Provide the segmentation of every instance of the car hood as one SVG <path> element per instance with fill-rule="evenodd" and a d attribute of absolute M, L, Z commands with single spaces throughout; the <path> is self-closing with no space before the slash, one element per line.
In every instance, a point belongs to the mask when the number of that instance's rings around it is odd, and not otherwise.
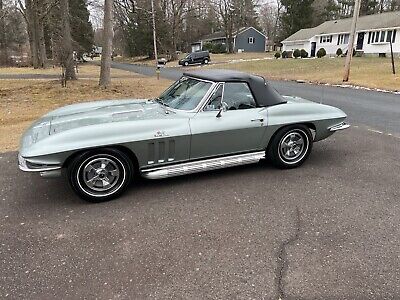
<path fill-rule="evenodd" d="M 86 103 L 68 106 L 50 113 L 46 117 L 51 117 L 50 120 L 49 134 L 52 135 L 64 131 L 80 127 L 118 122 L 152 119 L 156 119 L 165 118 L 174 112 L 168 111 L 161 105 L 155 101 L 147 100 L 131 99 L 131 100 L 109 101 Z"/>
<path fill-rule="evenodd" d="M 303 103 L 315 103 L 315 102 L 296 96 L 283 96 L 283 97 L 287 102 L 288 104 Z"/>

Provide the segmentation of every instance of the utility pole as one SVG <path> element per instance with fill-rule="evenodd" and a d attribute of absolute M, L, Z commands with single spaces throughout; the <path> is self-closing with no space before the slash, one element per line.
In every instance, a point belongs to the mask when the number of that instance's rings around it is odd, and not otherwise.
<path fill-rule="evenodd" d="M 353 13 L 353 17 L 352 21 L 350 34 L 348 47 L 346 61 L 345 66 L 345 70 L 343 80 L 343 82 L 348 82 L 350 73 L 350 67 L 351 61 L 353 54 L 354 43 L 356 30 L 356 27 L 359 15 L 361 0 L 355 0 L 355 4 Z"/>
<path fill-rule="evenodd" d="M 155 15 L 154 4 L 154 0 L 151 0 L 151 10 L 152 14 L 153 32 L 153 39 L 154 47 L 155 63 L 156 67 L 157 77 L 159 80 L 159 75 L 160 71 L 158 67 L 158 58 L 157 49 L 156 32 Z"/>
<path fill-rule="evenodd" d="M 392 41 L 392 35 L 390 38 L 390 43 L 391 59 L 392 68 L 392 72 L 395 76 L 396 72 L 394 58 L 393 50 Z"/>

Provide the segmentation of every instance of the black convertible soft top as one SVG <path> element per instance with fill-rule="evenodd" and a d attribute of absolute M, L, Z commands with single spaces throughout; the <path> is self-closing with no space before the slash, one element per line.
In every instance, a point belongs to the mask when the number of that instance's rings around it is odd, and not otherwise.
<path fill-rule="evenodd" d="M 286 103 L 286 100 L 273 88 L 269 85 L 263 77 L 249 74 L 243 72 L 228 70 L 211 69 L 209 70 L 202 70 L 198 71 L 186 72 L 182 75 L 189 77 L 212 81 L 217 82 L 246 82 L 249 86 L 254 96 L 258 106 L 261 107 L 271 106 Z"/>

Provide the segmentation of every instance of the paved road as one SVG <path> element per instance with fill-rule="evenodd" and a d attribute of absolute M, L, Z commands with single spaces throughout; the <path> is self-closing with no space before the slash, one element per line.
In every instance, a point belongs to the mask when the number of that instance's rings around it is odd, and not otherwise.
<path fill-rule="evenodd" d="M 400 139 L 368 131 L 364 128 L 353 127 L 348 131 L 335 135 L 330 139 L 316 144 L 308 162 L 301 168 L 286 171 L 276 170 L 267 163 L 157 181 L 137 181 L 125 196 L 118 200 L 101 204 L 86 204 L 75 197 L 62 180 L 46 180 L 16 171 L 16 153 L 0 154 L 0 299 L 74 299 L 78 298 L 123 299 L 279 299 L 400 299 L 400 189 L 400 163 L 399 159 Z"/>
<path fill-rule="evenodd" d="M 377 130 L 400 135 L 400 95 L 364 90 L 360 90 L 320 85 L 314 85 L 283 81 L 270 81 L 273 85 L 281 94 L 288 95 L 294 95 L 302 97 L 318 102 L 333 105 L 342 109 L 348 114 L 350 122 L 357 124 L 363 124 Z M 151 76 L 155 74 L 154 68 L 147 66 L 134 65 L 114 62 L 112 67 Z M 181 76 L 183 68 L 165 68 L 161 70 L 161 76 L 168 79 L 175 80 Z"/>
<path fill-rule="evenodd" d="M 61 76 L 60 75 L 50 74 L 0 74 L 0 79 L 8 79 L 13 80 L 18 79 L 22 80 L 27 79 L 60 79 Z"/>

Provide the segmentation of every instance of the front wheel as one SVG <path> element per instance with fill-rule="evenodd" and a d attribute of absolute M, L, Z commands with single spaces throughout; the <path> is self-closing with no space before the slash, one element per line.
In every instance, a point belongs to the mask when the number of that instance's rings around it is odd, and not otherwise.
<path fill-rule="evenodd" d="M 209 60 L 208 59 L 204 59 L 204 64 L 208 64 L 209 62 Z"/>
<path fill-rule="evenodd" d="M 132 178 L 133 172 L 133 166 L 131 161 L 127 155 L 120 151 L 115 149 L 102 149 L 100 150 L 90 150 L 80 155 L 74 159 L 68 168 L 68 176 L 70 184 L 75 193 L 82 198 L 90 202 L 104 202 L 115 198 L 121 195 L 127 188 Z"/>
<path fill-rule="evenodd" d="M 303 125 L 293 125 L 280 129 L 271 141 L 267 151 L 267 155 L 275 166 L 284 169 L 294 168 L 303 164 L 311 152 L 312 146 L 312 135 L 309 128 Z"/>
<path fill-rule="evenodd" d="M 190 64 L 188 62 L 184 62 L 184 66 L 188 66 Z"/>

